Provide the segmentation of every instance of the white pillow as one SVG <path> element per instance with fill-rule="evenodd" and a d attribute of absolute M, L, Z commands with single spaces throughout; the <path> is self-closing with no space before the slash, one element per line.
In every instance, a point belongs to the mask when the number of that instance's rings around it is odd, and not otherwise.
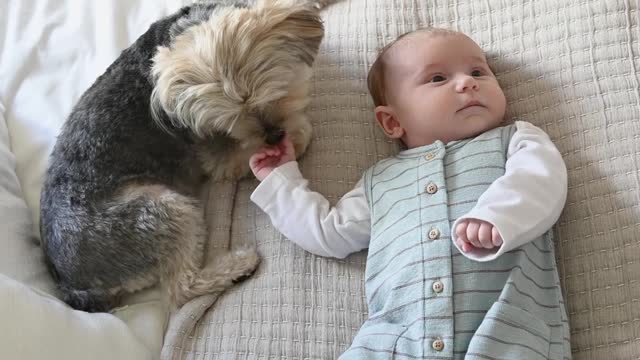
<path fill-rule="evenodd" d="M 21 188 L 15 173 L 15 158 L 9 147 L 9 136 L 4 117 L 4 106 L 0 102 L 0 230 L 0 273 L 19 281 L 24 282 L 47 293 L 53 293 L 55 287 L 44 263 L 44 257 L 33 230 L 30 212 L 23 198 Z"/>
<path fill-rule="evenodd" d="M 73 310 L 58 300 L 36 291 L 18 282 L 0 274 L 0 337 L 0 358 L 27 360 L 33 359 L 62 360 L 86 359 L 99 360 L 127 359 L 138 360 L 157 358 L 157 353 L 140 342 L 126 324 L 110 314 L 93 314 Z"/>

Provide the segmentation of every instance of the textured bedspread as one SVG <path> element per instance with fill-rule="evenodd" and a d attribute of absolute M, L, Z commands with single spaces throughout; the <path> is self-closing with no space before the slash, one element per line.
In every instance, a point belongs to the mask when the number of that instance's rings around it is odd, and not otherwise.
<path fill-rule="evenodd" d="M 300 164 L 313 189 L 326 195 L 333 203 L 354 186 L 367 166 L 397 150 L 375 126 L 365 82 L 366 72 L 380 47 L 401 33 L 423 26 L 445 26 L 466 32 L 487 50 L 489 60 L 508 98 L 508 120 L 523 119 L 544 128 L 561 151 L 568 166 L 569 194 L 565 210 L 555 229 L 557 256 L 571 324 L 572 348 L 576 359 L 627 359 L 640 357 L 640 87 L 639 80 L 640 58 L 638 1 L 626 0 L 541 0 L 537 1 L 469 0 L 344 0 L 322 11 L 327 33 L 315 66 L 310 112 L 315 128 L 311 147 Z M 257 182 L 249 179 L 236 183 L 212 185 L 208 207 L 211 229 L 210 253 L 245 244 L 256 244 L 264 260 L 255 276 L 226 293 L 211 306 L 214 299 L 205 297 L 193 301 L 172 318 L 163 350 L 163 358 L 208 359 L 333 359 L 346 349 L 366 315 L 363 281 L 365 253 L 355 254 L 344 260 L 318 258 L 302 251 L 273 229 L 268 218 L 248 200 Z"/>

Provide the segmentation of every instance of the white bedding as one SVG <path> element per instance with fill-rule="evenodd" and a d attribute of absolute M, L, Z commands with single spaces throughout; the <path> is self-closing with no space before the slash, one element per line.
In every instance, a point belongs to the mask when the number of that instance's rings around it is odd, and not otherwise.
<path fill-rule="evenodd" d="M 39 196 L 47 159 L 61 126 L 77 99 L 120 53 L 156 20 L 178 8 L 180 1 L 136 0 L 81 1 L 75 0 L 6 0 L 0 2 L 0 227 L 0 359 L 151 359 L 159 356 L 167 316 L 166 311 L 160 304 L 157 290 L 149 290 L 126 299 L 123 307 L 110 314 L 90 314 L 73 311 L 57 299 L 53 282 L 46 270 L 38 244 Z"/>

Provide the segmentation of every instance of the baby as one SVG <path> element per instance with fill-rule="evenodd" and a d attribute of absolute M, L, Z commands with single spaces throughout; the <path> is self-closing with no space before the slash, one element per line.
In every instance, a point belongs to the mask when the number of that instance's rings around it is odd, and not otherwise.
<path fill-rule="evenodd" d="M 375 106 L 375 118 L 386 135 L 402 142 L 407 149 L 370 167 L 352 191 L 346 194 L 333 208 L 321 194 L 310 191 L 296 164 L 293 147 L 287 138 L 275 147 L 261 149 L 249 160 L 252 171 L 261 182 L 250 198 L 269 215 L 275 227 L 304 249 L 318 255 L 341 258 L 368 247 L 365 281 L 369 316 L 341 359 L 570 359 L 569 330 L 557 272 L 550 229 L 560 216 L 567 194 L 567 171 L 559 151 L 541 129 L 523 121 L 500 127 L 505 115 L 506 99 L 479 46 L 466 35 L 445 29 L 423 29 L 403 35 L 383 49 L 369 71 L 368 84 Z"/>

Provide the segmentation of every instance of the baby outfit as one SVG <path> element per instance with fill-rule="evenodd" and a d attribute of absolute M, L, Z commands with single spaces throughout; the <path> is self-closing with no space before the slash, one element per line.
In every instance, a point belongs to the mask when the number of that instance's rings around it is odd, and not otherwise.
<path fill-rule="evenodd" d="M 333 207 L 320 194 L 310 191 L 295 162 L 284 164 L 272 172 L 253 192 L 251 199 L 268 214 L 276 228 L 303 248 L 315 254 L 342 258 L 353 252 L 369 248 L 364 282 L 370 315 L 341 359 L 570 359 L 569 329 L 555 261 L 551 228 L 558 218 L 566 201 L 567 173 L 561 156 L 544 131 L 524 121 L 515 124 L 490 130 L 474 138 L 446 143 L 439 142 L 403 151 L 374 165 L 366 171 L 361 181 Z M 463 254 L 455 245 L 454 227 L 461 219 L 479 219 L 493 224 L 501 234 L 503 245 L 493 249 L 477 249 Z"/>

